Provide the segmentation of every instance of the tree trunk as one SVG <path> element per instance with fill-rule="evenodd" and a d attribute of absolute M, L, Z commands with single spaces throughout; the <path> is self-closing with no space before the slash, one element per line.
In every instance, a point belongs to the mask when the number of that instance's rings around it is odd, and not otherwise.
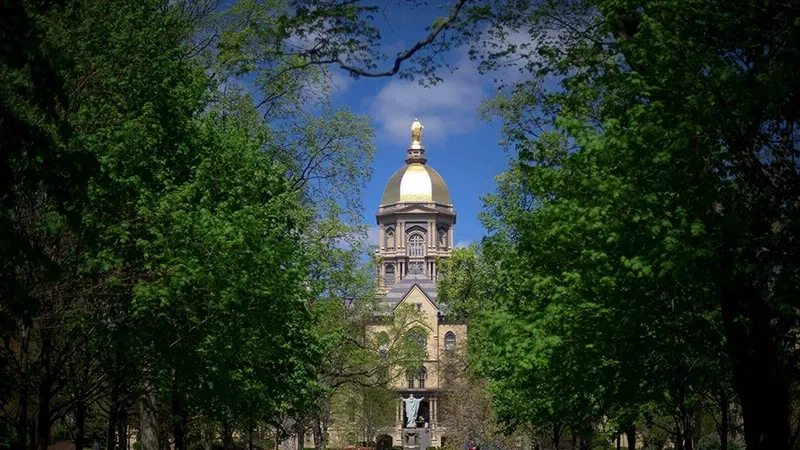
<path fill-rule="evenodd" d="M 631 425 L 626 431 L 626 436 L 629 450 L 635 450 L 636 448 L 636 432 L 635 425 Z"/>
<path fill-rule="evenodd" d="M 326 430 L 320 417 L 315 417 L 312 421 L 312 428 L 315 447 L 315 450 L 325 450 L 327 443 Z"/>
<path fill-rule="evenodd" d="M 186 450 L 186 414 L 182 399 L 182 395 L 179 391 L 178 386 L 178 382 L 176 378 L 173 379 L 172 400 L 173 434 L 174 440 L 174 446 L 175 450 Z"/>
<path fill-rule="evenodd" d="M 76 406 L 75 414 L 76 430 L 74 438 L 74 444 L 75 450 L 82 450 L 85 446 L 84 439 L 85 429 L 86 409 L 86 405 L 84 401 L 80 399 Z"/>
<path fill-rule="evenodd" d="M 38 387 L 38 402 L 36 450 L 46 450 L 50 443 L 51 422 L 50 409 L 52 397 L 52 383 L 51 370 L 52 343 L 50 335 L 47 332 L 41 331 L 41 342 L 40 357 L 42 369 Z"/>
<path fill-rule="evenodd" d="M 687 395 L 685 385 L 683 381 L 683 372 L 682 367 L 679 363 L 678 384 L 676 388 L 678 401 L 677 410 L 673 417 L 676 429 L 676 450 L 693 450 L 693 437 L 692 416 L 687 408 L 686 399 Z"/>
<path fill-rule="evenodd" d="M 248 446 L 247 450 L 251 450 L 254 448 L 253 445 L 253 436 L 254 426 L 251 422 L 248 426 L 247 433 L 247 442 Z"/>
<path fill-rule="evenodd" d="M 159 426 L 156 412 L 155 395 L 151 393 L 145 393 L 140 399 L 138 405 L 140 421 L 139 437 L 139 441 L 142 445 L 142 450 L 160 450 L 159 433 Z"/>
<path fill-rule="evenodd" d="M 591 435 L 585 435 L 581 437 L 580 438 L 580 443 L 579 450 L 593 450 L 593 439 Z"/>
<path fill-rule="evenodd" d="M 729 255 L 723 263 L 725 270 L 722 282 L 721 307 L 727 350 L 733 369 L 734 386 L 739 398 L 744 422 L 745 443 L 747 450 L 789 450 L 790 437 L 789 422 L 789 398 L 787 384 L 780 358 L 780 349 L 772 328 L 772 315 L 769 308 L 756 289 L 747 279 L 747 274 L 741 274 L 733 270 L 733 257 Z"/>
<path fill-rule="evenodd" d="M 559 450 L 559 449 L 561 438 L 562 431 L 563 431 L 561 426 L 557 424 L 554 424 L 552 430 L 552 436 L 551 436 L 553 444 L 553 449 L 555 450 Z"/>
<path fill-rule="evenodd" d="M 128 445 L 127 428 L 127 412 L 125 408 L 121 408 L 118 415 L 117 426 L 117 433 L 119 441 L 119 450 L 127 450 Z"/>
<path fill-rule="evenodd" d="M 17 435 L 16 442 L 12 445 L 12 450 L 25 450 L 27 442 L 28 424 L 28 366 L 29 352 L 30 330 L 24 323 L 21 328 L 20 345 L 20 358 L 21 381 L 19 393 L 19 403 L 17 419 Z"/>
<path fill-rule="evenodd" d="M 30 444 L 29 446 L 30 450 L 35 450 L 36 448 L 36 443 L 37 431 L 36 420 L 34 420 L 29 426 L 28 432 L 30 436 Z"/>
<path fill-rule="evenodd" d="M 580 450 L 592 450 L 596 431 L 595 430 L 594 424 L 591 423 L 591 420 L 587 420 L 582 426 L 580 437 Z"/>
<path fill-rule="evenodd" d="M 233 446 L 232 431 L 232 425 L 228 422 L 222 422 L 222 432 L 223 450 L 230 450 Z"/>
<path fill-rule="evenodd" d="M 110 398 L 109 415 L 107 426 L 106 450 L 115 450 L 117 445 L 116 432 L 116 424 L 118 419 L 119 401 L 119 389 L 116 375 L 116 371 L 112 378 L 112 382 Z"/>
<path fill-rule="evenodd" d="M 720 441 L 720 450 L 728 450 L 728 432 L 730 419 L 729 418 L 729 411 L 730 405 L 728 400 L 726 396 L 722 396 L 722 400 L 720 404 L 721 419 L 717 430 L 719 435 Z"/>

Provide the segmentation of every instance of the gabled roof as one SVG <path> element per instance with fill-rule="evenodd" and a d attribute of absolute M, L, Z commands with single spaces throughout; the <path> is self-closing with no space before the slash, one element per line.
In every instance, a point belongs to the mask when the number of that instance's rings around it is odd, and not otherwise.
<path fill-rule="evenodd" d="M 436 301 L 437 293 L 435 282 L 423 274 L 413 273 L 409 273 L 406 277 L 399 282 L 385 295 L 383 300 L 390 303 L 395 306 L 402 302 L 414 286 L 418 286 L 425 296 L 426 295 L 433 305 L 439 308 Z"/>

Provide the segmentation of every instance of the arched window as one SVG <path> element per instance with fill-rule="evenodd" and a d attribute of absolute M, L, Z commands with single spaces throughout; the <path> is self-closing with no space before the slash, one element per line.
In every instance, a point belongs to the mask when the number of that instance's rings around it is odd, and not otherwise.
<path fill-rule="evenodd" d="M 395 247 L 395 236 L 394 229 L 390 228 L 388 228 L 385 233 L 385 247 L 388 249 L 394 249 Z"/>
<path fill-rule="evenodd" d="M 419 327 L 416 327 L 408 331 L 408 339 L 413 342 L 419 345 L 424 352 L 426 349 L 426 334 L 424 330 Z"/>
<path fill-rule="evenodd" d="M 418 388 L 423 389 L 425 388 L 425 382 L 427 377 L 427 373 L 425 367 L 421 367 L 418 372 L 417 377 L 417 382 L 418 380 L 417 386 Z"/>
<path fill-rule="evenodd" d="M 424 237 L 420 234 L 415 233 L 410 236 L 408 240 L 408 248 L 409 256 L 414 257 L 421 257 L 425 255 Z"/>
<path fill-rule="evenodd" d="M 407 386 L 409 389 L 413 389 L 415 384 L 415 375 L 413 371 L 410 370 L 406 372 L 407 378 Z"/>
<path fill-rule="evenodd" d="M 444 339 L 444 344 L 445 350 L 451 350 L 455 348 L 456 338 L 455 334 L 452 332 L 447 332 Z"/>
<path fill-rule="evenodd" d="M 385 286 L 389 287 L 394 286 L 395 282 L 395 268 L 394 264 L 385 264 L 385 271 L 384 278 Z"/>

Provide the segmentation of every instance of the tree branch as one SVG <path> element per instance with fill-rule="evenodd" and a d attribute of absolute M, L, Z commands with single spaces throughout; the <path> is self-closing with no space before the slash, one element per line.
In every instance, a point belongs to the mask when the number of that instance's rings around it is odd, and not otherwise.
<path fill-rule="evenodd" d="M 448 28 L 457 19 L 458 15 L 465 5 L 469 0 L 458 0 L 448 16 L 433 28 L 429 34 L 423 39 L 419 41 L 413 46 L 397 56 L 391 69 L 381 72 L 371 72 L 351 66 L 342 61 L 338 56 L 334 59 L 321 62 L 336 63 L 341 68 L 356 76 L 370 77 L 375 78 L 392 76 L 398 73 L 402 64 L 406 61 L 414 56 L 417 52 L 433 42 L 438 37 L 440 33 Z"/>

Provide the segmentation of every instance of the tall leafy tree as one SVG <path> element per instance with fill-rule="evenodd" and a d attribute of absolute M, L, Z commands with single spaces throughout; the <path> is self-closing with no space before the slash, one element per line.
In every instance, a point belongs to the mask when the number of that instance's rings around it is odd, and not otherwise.
<path fill-rule="evenodd" d="M 514 84 L 487 108 L 503 120 L 506 142 L 515 149 L 522 169 L 521 189 L 532 196 L 528 210 L 508 208 L 500 214 L 518 250 L 507 266 L 506 299 L 499 308 L 512 319 L 505 342 L 536 343 L 505 356 L 521 361 L 548 349 L 572 361 L 604 361 L 612 367 L 589 365 L 620 392 L 596 392 L 591 395 L 604 407 L 621 412 L 652 401 L 678 411 L 678 445 L 691 446 L 687 386 L 708 386 L 708 380 L 730 369 L 743 413 L 747 448 L 790 448 L 789 391 L 796 368 L 797 311 L 791 306 L 797 288 L 795 266 L 788 262 L 796 250 L 790 239 L 797 214 L 792 195 L 797 184 L 793 66 L 789 56 L 798 49 L 794 30 L 798 9 L 788 4 L 587 1 L 475 4 L 471 18 L 492 20 L 490 29 L 467 29 L 467 38 L 481 37 L 474 50 L 487 72 L 517 61 L 527 80 Z M 668 352 L 654 352 L 646 343 L 649 338 L 667 346 Z M 723 342 L 728 362 L 715 359 Z"/>

